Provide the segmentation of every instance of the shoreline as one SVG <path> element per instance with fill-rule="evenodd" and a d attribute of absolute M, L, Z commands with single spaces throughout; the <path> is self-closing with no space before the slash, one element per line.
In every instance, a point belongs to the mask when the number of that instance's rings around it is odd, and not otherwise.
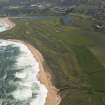
<path fill-rule="evenodd" d="M 11 41 L 23 43 L 25 45 L 26 45 L 33 55 L 34 58 L 38 61 L 40 70 L 37 76 L 39 81 L 46 86 L 46 87 L 48 91 L 48 92 L 45 105 L 59 105 L 61 101 L 61 97 L 62 96 L 58 95 L 58 91 L 60 91 L 56 88 L 55 87 L 52 82 L 51 80 L 52 78 L 51 74 L 46 70 L 45 72 L 43 65 L 44 59 L 40 52 L 34 47 L 30 44 L 26 42 L 20 40 L 10 39 L 6 39 Z"/>
<path fill-rule="evenodd" d="M 43 64 L 44 60 L 44 59 L 42 55 L 35 47 L 28 43 L 20 40 L 12 39 L 7 39 L 7 40 L 21 43 L 27 46 L 27 47 L 31 52 L 33 56 L 37 61 L 39 64 L 39 68 L 40 70 L 37 76 L 39 81 L 44 85 L 45 85 L 48 91 L 48 92 L 45 105 L 59 105 L 61 101 L 61 97 L 58 93 L 59 90 L 53 85 L 52 81 L 52 77 L 51 73 L 46 70 L 45 72 Z M 11 21 L 8 17 L 4 17 L 6 18 L 1 18 L 1 22 L 2 21 L 4 26 L 6 26 L 7 31 L 13 28 L 14 26 L 15 28 L 15 23 Z"/>
<path fill-rule="evenodd" d="M 15 23 L 11 21 L 8 17 L 4 17 L 6 18 L 0 18 L 0 25 L 1 27 L 5 27 L 6 29 L 6 31 L 10 30 L 15 27 Z"/>

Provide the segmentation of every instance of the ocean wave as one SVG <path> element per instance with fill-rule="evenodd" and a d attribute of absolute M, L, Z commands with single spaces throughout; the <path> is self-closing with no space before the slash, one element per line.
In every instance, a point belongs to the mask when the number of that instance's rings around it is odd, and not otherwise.
<path fill-rule="evenodd" d="M 0 105 L 44 105 L 46 100 L 47 94 L 47 88 L 42 84 L 41 84 L 39 80 L 38 82 L 37 75 L 40 70 L 39 67 L 39 64 L 33 56 L 30 50 L 23 44 L 19 42 L 16 42 L 4 40 L 0 40 L 0 91 Z"/>

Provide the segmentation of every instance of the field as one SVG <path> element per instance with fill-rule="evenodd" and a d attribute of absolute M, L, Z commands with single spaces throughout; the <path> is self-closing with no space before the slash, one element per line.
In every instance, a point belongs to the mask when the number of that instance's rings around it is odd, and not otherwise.
<path fill-rule="evenodd" d="M 85 29 L 81 27 L 67 26 L 61 24 L 60 21 L 59 17 L 49 17 L 45 19 L 14 19 L 12 20 L 16 23 L 16 27 L 11 30 L 6 32 L 0 33 L 0 38 L 5 39 L 17 39 L 22 40 L 31 44 L 35 47 L 43 54 L 45 61 L 46 62 L 43 62 L 44 67 L 52 73 L 53 77 L 53 82 L 58 89 L 60 89 L 59 93 L 62 97 L 62 101 L 60 105 L 105 105 L 105 83 L 104 85 L 105 77 L 105 56 L 104 52 L 105 52 L 104 48 L 105 44 L 105 37 L 104 33 L 98 32 L 93 31 L 95 30 L 89 30 L 85 28 Z"/>

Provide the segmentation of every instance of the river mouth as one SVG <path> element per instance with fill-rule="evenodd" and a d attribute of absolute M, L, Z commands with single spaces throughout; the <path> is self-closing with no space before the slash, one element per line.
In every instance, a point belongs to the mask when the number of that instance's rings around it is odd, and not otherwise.
<path fill-rule="evenodd" d="M 39 71 L 40 71 L 39 67 L 39 63 L 37 61 L 33 56 L 31 52 L 23 43 L 11 41 L 5 40 L 0 40 L 0 67 L 1 65 L 0 74 L 0 104 L 3 105 L 45 105 L 46 98 L 47 96 L 47 92 L 48 92 L 46 87 L 38 81 L 37 76 Z"/>

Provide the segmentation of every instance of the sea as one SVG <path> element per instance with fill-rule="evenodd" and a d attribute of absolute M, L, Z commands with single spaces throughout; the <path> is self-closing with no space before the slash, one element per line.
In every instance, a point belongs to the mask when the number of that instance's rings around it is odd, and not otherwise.
<path fill-rule="evenodd" d="M 46 100 L 48 91 L 45 85 L 40 82 L 37 77 L 38 74 L 40 70 L 39 67 L 39 63 L 33 56 L 33 55 L 26 45 L 20 42 L 17 42 L 8 40 L 0 39 L 0 105 L 45 105 Z M 4 31 L 4 27 L 3 29 L 0 29 L 0 32 L 2 32 Z"/>

